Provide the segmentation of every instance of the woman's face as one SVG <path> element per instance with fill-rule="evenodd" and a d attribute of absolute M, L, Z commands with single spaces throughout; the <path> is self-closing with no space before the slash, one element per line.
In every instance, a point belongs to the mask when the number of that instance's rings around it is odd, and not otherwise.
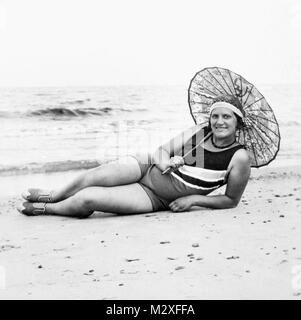
<path fill-rule="evenodd" d="M 237 119 L 235 115 L 232 111 L 227 108 L 222 107 L 218 107 L 213 110 L 210 116 L 210 122 L 212 131 L 214 135 L 218 138 L 226 138 L 235 135 L 237 124 Z"/>

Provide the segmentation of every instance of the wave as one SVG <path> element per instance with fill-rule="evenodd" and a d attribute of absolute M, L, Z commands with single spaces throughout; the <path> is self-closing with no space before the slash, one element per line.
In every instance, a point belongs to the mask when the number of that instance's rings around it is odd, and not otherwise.
<path fill-rule="evenodd" d="M 78 99 L 78 100 L 65 101 L 60 104 L 64 105 L 81 105 L 88 101 L 90 101 L 90 99 L 89 98 L 82 100 Z"/>
<path fill-rule="evenodd" d="M 123 112 L 145 112 L 150 110 L 146 108 L 137 108 L 133 109 L 127 108 L 120 108 L 116 109 L 119 110 Z"/>
<path fill-rule="evenodd" d="M 42 163 L 31 163 L 18 166 L 0 166 L 0 176 L 22 175 L 26 174 L 39 173 L 46 173 L 61 172 L 73 170 L 88 169 L 96 167 L 103 163 L 97 160 L 68 160 L 66 161 L 61 161 Z"/>
<path fill-rule="evenodd" d="M 105 114 L 107 114 L 113 110 L 113 109 L 109 107 L 97 108 L 77 108 L 57 107 L 52 108 L 39 109 L 37 110 L 27 112 L 27 116 L 60 116 L 73 117 L 95 115 L 102 116 Z"/>
<path fill-rule="evenodd" d="M 92 116 L 99 116 L 110 115 L 112 111 L 125 112 L 144 112 L 149 110 L 145 108 L 138 108 L 133 109 L 127 108 L 121 108 L 101 107 L 97 108 L 89 107 L 91 108 L 85 107 L 72 108 L 66 107 L 49 107 L 47 108 L 39 109 L 35 110 L 31 110 L 24 112 L 17 111 L 13 112 L 9 111 L 0 111 L 0 118 L 12 118 L 35 117 L 47 117 L 53 119 L 70 118 Z"/>

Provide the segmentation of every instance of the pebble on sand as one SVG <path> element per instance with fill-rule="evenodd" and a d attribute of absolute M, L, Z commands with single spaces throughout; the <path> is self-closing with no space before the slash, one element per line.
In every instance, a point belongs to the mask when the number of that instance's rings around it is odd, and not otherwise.
<path fill-rule="evenodd" d="M 127 263 L 128 262 L 139 261 L 141 259 L 125 259 Z"/>
<path fill-rule="evenodd" d="M 181 270 L 185 268 L 184 266 L 179 266 L 174 269 L 176 270 Z"/>

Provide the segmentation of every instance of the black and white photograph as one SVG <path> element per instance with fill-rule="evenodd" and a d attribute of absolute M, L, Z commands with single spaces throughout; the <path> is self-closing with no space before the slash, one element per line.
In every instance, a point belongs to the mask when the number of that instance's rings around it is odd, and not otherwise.
<path fill-rule="evenodd" d="M 172 0 L 25 0 L 0 0 L 0 300 L 107 300 L 115 303 L 106 314 L 139 316 L 147 312 L 138 307 L 124 308 L 117 301 L 152 300 L 178 300 L 183 304 L 168 305 L 170 314 L 195 315 L 195 310 L 184 301 L 214 300 L 301 300 L 301 290 L 301 2 L 297 0 Z M 165 314 L 165 307 L 152 305 L 147 314 Z"/>

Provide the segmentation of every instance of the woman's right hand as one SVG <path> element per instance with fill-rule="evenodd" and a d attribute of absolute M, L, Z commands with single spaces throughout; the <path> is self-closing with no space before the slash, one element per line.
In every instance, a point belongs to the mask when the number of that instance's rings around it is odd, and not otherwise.
<path fill-rule="evenodd" d="M 184 160 L 183 158 L 179 156 L 174 156 L 176 157 L 171 157 L 170 160 L 163 163 L 158 163 L 157 166 L 163 173 L 166 169 L 171 168 L 175 170 L 179 168 L 180 166 L 184 165 Z"/>
<path fill-rule="evenodd" d="M 174 168 L 172 169 L 177 169 L 185 164 L 183 157 L 179 156 L 173 156 L 175 157 L 171 157 L 169 163 L 169 167 Z"/>

